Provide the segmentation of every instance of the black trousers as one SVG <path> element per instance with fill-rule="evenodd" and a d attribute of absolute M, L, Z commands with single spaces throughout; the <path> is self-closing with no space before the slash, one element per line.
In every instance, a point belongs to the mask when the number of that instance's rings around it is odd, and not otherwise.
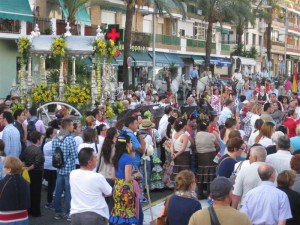
<path fill-rule="evenodd" d="M 166 137 L 165 137 L 163 138 L 162 139 L 160 143 L 159 142 L 160 148 L 160 154 L 161 152 L 160 157 L 160 159 L 162 163 L 161 164 L 161 165 L 165 165 L 164 164 L 166 160 L 166 151 L 163 145 L 166 140 Z"/>
<path fill-rule="evenodd" d="M 56 184 L 57 172 L 56 170 L 50 170 L 44 169 L 44 178 L 48 181 L 47 198 L 47 202 L 50 203 L 53 201 L 53 193 L 55 189 Z"/>
<path fill-rule="evenodd" d="M 31 205 L 29 210 L 29 214 L 30 214 L 34 217 L 42 216 L 41 215 L 40 205 L 41 201 L 41 191 L 42 187 L 43 171 L 41 170 L 30 170 L 29 173 L 31 184 L 30 182 L 30 187 Z"/>

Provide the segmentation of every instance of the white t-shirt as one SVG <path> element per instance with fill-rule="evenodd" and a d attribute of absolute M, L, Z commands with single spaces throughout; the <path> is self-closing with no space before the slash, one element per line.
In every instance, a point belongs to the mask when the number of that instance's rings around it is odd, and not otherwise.
<path fill-rule="evenodd" d="M 112 191 L 111 186 L 107 182 L 105 178 L 100 174 L 92 171 L 77 169 L 78 170 L 73 170 L 70 174 L 71 199 L 71 205 L 70 214 L 73 214 L 87 212 L 93 212 L 98 214 L 108 219 L 109 217 L 109 210 L 107 204 L 103 195 L 110 195 Z"/>
<path fill-rule="evenodd" d="M 100 134 L 98 137 L 99 149 L 101 149 L 104 142 L 105 137 L 101 136 Z"/>
<path fill-rule="evenodd" d="M 260 143 L 263 147 L 267 148 L 266 147 L 273 145 L 275 145 L 275 144 L 270 138 L 266 137 L 262 137 L 258 143 L 259 145 Z"/>
<path fill-rule="evenodd" d="M 44 165 L 44 169 L 49 170 L 57 170 L 56 168 L 52 166 L 52 159 L 53 155 L 52 150 L 52 140 L 48 142 L 43 146 L 44 159 L 45 157 Z"/>

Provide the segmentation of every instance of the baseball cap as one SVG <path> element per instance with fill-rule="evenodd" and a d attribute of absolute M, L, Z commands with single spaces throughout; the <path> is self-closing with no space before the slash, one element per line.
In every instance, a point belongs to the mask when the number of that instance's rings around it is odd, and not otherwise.
<path fill-rule="evenodd" d="M 233 186 L 233 185 L 232 181 L 228 178 L 222 176 L 218 176 L 220 177 L 215 178 L 212 182 L 210 186 L 212 197 L 213 199 L 226 196 L 232 190 Z"/>

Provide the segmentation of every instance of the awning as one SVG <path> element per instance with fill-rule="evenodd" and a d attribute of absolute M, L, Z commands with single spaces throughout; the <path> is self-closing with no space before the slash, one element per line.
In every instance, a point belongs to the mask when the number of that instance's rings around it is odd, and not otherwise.
<path fill-rule="evenodd" d="M 0 0 L 0 18 L 4 19 L 8 19 L 21 21 L 25 21 L 33 23 L 33 14 L 30 6 L 28 0 Z"/>
<path fill-rule="evenodd" d="M 174 65 L 176 67 L 184 67 L 184 63 L 182 59 L 177 54 L 165 53 L 165 55 L 168 60 L 170 64 L 170 65 Z"/>
<path fill-rule="evenodd" d="M 236 60 L 237 59 L 239 58 L 241 60 L 241 64 L 243 65 L 247 65 L 256 66 L 256 60 L 255 60 L 252 58 L 248 58 L 237 56 L 235 56 L 231 57 Z"/>
<path fill-rule="evenodd" d="M 229 34 L 229 30 L 224 28 L 218 27 L 216 29 L 217 32 L 221 32 L 223 34 Z"/>
<path fill-rule="evenodd" d="M 215 57 L 211 57 L 210 61 L 210 65 L 217 65 L 219 63 L 220 59 L 220 58 Z"/>
<path fill-rule="evenodd" d="M 160 67 L 168 67 L 170 64 L 164 53 L 158 52 L 156 52 L 155 55 L 155 66 Z M 150 55 L 153 59 L 153 52 L 149 52 Z"/>
<path fill-rule="evenodd" d="M 221 67 L 231 67 L 231 60 L 229 59 L 222 59 L 222 57 L 219 61 L 219 63 L 217 65 Z"/>
<path fill-rule="evenodd" d="M 134 59 L 135 66 L 143 66 L 147 67 L 148 66 L 152 66 L 152 60 L 148 53 L 149 52 L 130 52 L 131 57 Z"/>
<path fill-rule="evenodd" d="M 80 7 L 75 16 L 77 24 L 84 24 L 90 26 L 91 26 L 91 22 L 90 17 L 85 6 L 84 5 Z M 66 8 L 63 0 L 59 0 L 59 3 L 62 9 L 64 15 L 67 19 L 69 17 L 69 13 L 67 8 Z"/>
<path fill-rule="evenodd" d="M 194 59 L 194 64 L 197 65 L 203 65 L 205 62 L 205 58 L 203 56 L 193 55 L 192 56 L 193 61 Z"/>

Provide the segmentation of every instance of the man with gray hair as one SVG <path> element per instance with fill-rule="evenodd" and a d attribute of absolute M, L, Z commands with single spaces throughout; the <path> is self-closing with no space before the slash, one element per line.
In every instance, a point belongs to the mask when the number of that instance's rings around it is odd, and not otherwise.
<path fill-rule="evenodd" d="M 287 195 L 282 191 L 276 188 L 275 183 L 276 177 L 276 173 L 275 168 L 268 164 L 263 165 L 259 166 L 258 171 L 259 176 L 262 180 L 261 185 L 251 190 L 247 193 L 242 207 L 240 211 L 246 213 L 251 220 L 252 224 L 256 225 L 260 224 L 285 225 L 287 219 L 292 218 L 291 210 L 289 201 Z"/>
<path fill-rule="evenodd" d="M 286 136 L 282 136 L 278 138 L 276 146 L 277 152 L 273 154 L 267 156 L 266 162 L 274 166 L 275 169 L 277 173 L 278 174 L 285 170 L 291 170 L 290 163 L 291 157 L 292 159 L 292 155 L 290 152 L 290 139 Z"/>
<path fill-rule="evenodd" d="M 265 162 L 267 154 L 266 149 L 262 146 L 256 146 L 251 148 L 250 153 L 249 162 L 250 160 L 250 166 L 242 168 L 240 172 L 238 174 L 235 183 L 233 192 L 232 207 L 237 209 L 240 202 L 241 207 L 243 205 L 243 201 L 247 193 L 252 189 L 258 186 L 261 182 L 261 180 L 259 176 L 258 171 L 259 166 L 260 166 L 266 163 Z"/>

